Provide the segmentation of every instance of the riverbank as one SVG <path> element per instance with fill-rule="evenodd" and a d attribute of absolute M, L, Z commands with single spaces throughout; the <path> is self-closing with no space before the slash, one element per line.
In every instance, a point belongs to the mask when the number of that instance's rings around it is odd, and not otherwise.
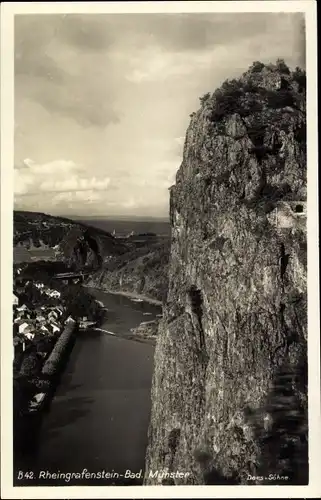
<path fill-rule="evenodd" d="M 141 322 L 137 327 L 131 329 L 132 335 L 128 338 L 131 340 L 149 342 L 156 346 L 156 341 L 158 332 L 159 324 L 159 318 L 154 320 Z"/>
<path fill-rule="evenodd" d="M 162 301 L 148 297 L 144 295 L 137 294 L 133 292 L 123 291 L 118 291 L 104 288 L 97 286 L 93 286 L 88 284 L 84 284 L 81 286 L 88 288 L 94 288 L 101 291 L 109 294 L 123 296 L 132 300 L 134 300 L 146 302 L 153 305 L 160 306 L 162 307 L 163 305 Z"/>
<path fill-rule="evenodd" d="M 136 473 L 144 468 L 150 410 L 150 392 L 153 369 L 154 351 L 154 340 L 133 336 L 132 330 L 143 323 L 148 326 L 161 312 L 161 307 L 144 301 L 140 302 L 134 301 L 129 297 L 88 287 L 85 290 L 105 307 L 105 317 L 98 328 L 77 331 L 74 342 L 68 348 L 64 356 L 64 366 L 60 365 L 59 376 L 54 377 L 55 383 L 43 411 L 32 413 L 21 431 L 21 438 L 25 443 L 23 456 L 15 455 L 15 486 L 27 485 L 28 481 L 22 482 L 16 477 L 19 470 L 56 470 L 63 472 L 76 472 L 85 468 L 93 471 L 102 468 L 110 471 L 114 470 L 122 474 L 128 469 Z M 126 479 L 122 475 L 116 480 L 107 480 L 103 484 L 142 484 L 142 478 Z M 80 484 L 101 485 L 103 481 L 83 478 Z M 53 485 L 53 480 L 39 478 L 39 485 Z M 66 485 L 67 482 L 55 480 L 54 485 Z M 70 481 L 68 485 L 79 485 L 79 481 Z M 95 429 L 95 432 L 88 433 L 88 429 Z"/>
<path fill-rule="evenodd" d="M 39 435 L 43 422 L 48 414 L 57 389 L 60 383 L 60 380 L 63 375 L 76 340 L 77 327 L 75 323 L 66 328 L 58 339 L 64 338 L 63 345 L 63 349 L 53 350 L 43 365 L 43 369 L 36 379 L 40 385 L 39 389 L 33 391 L 29 394 L 24 394 L 25 404 L 23 409 L 16 399 L 19 395 L 14 393 L 14 403 L 16 407 L 14 414 L 14 429 L 13 433 L 14 455 L 14 473 L 22 469 L 26 470 L 33 467 L 39 444 Z M 29 405 L 32 395 L 42 395 L 41 400 L 31 411 Z M 24 383 L 21 388 L 25 393 L 26 387 Z M 17 485 L 22 485 L 21 481 L 18 481 Z M 19 382 L 14 378 L 14 383 Z M 51 363 L 54 359 L 55 363 Z M 17 403 L 20 408 L 17 408 Z"/>
<path fill-rule="evenodd" d="M 127 469 L 136 474 L 144 468 L 150 410 L 150 392 L 153 369 L 154 347 L 145 343 L 132 342 L 127 339 L 91 331 L 80 332 L 50 407 L 50 411 L 42 423 L 39 435 L 37 452 L 32 466 L 36 476 L 35 486 L 68 486 L 137 485 L 142 484 L 142 478 L 126 479 L 124 475 Z M 67 481 L 63 478 L 63 474 L 80 472 L 85 468 L 91 472 L 103 470 L 118 473 L 120 477 L 90 478 L 83 478 Z M 40 476 L 38 471 L 61 471 L 61 477 L 54 479 Z M 23 485 L 16 479 L 16 485 Z"/>

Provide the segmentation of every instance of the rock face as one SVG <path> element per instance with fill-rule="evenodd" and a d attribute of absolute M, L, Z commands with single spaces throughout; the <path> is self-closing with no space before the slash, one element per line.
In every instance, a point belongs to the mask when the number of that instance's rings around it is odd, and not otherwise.
<path fill-rule="evenodd" d="M 128 292 L 144 296 L 161 301 L 166 300 L 168 280 L 169 241 L 165 239 L 154 244 L 147 244 L 142 248 L 129 251 L 115 258 L 111 258 L 104 264 L 103 268 L 96 273 L 88 280 L 87 285 L 107 290 Z"/>
<path fill-rule="evenodd" d="M 271 484 L 270 474 L 288 476 L 287 480 L 274 478 L 273 484 L 306 484 L 308 480 L 307 409 L 307 308 L 306 285 L 306 156 L 305 74 L 300 69 L 291 72 L 281 60 L 275 66 L 256 63 L 237 81 L 227 82 L 212 95 L 208 94 L 201 99 L 201 108 L 193 114 L 186 136 L 182 163 L 171 191 L 170 206 L 172 233 L 168 294 L 156 348 L 145 484 Z M 162 475 L 150 477 L 149 471 L 188 472 L 184 478 L 162 479 Z M 249 475 L 261 477 L 249 481 Z"/>

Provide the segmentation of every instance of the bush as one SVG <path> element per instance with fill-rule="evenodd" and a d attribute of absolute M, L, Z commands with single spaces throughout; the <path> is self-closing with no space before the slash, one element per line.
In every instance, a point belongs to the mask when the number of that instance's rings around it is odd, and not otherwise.
<path fill-rule="evenodd" d="M 291 107 L 295 105 L 295 103 L 293 95 L 287 90 L 280 89 L 280 90 L 274 92 L 270 91 L 266 93 L 267 99 L 267 103 L 268 107 L 279 109 L 278 108 L 288 107 L 287 106 Z"/>
<path fill-rule="evenodd" d="M 244 78 L 240 79 L 226 80 L 219 89 L 215 91 L 211 100 L 212 109 L 211 118 L 216 123 L 220 122 L 225 116 L 237 113 L 244 117 L 254 113 L 263 111 L 264 107 L 274 108 L 295 107 L 297 100 L 301 98 L 290 90 L 291 80 L 284 76 L 282 79 L 281 89 L 275 91 L 262 88 L 255 83 L 255 78 L 246 78 L 246 74 Z M 273 71 L 277 71 L 283 75 L 291 75 L 291 71 L 286 64 L 283 59 L 278 59 L 275 65 L 265 65 L 257 61 L 249 68 L 249 73 L 259 73 L 266 67 Z M 292 74 L 293 80 L 299 84 L 299 93 L 304 93 L 306 86 L 306 76 L 304 71 L 297 68 Z M 209 100 L 211 94 L 207 93 L 200 100 L 202 105 Z"/>
<path fill-rule="evenodd" d="M 53 338 L 45 336 L 41 336 L 43 337 L 36 340 L 34 338 L 34 343 L 36 347 L 37 352 L 41 354 L 44 353 L 50 353 L 54 345 L 54 341 Z"/>
<path fill-rule="evenodd" d="M 286 64 L 284 60 L 279 58 L 278 60 L 277 58 L 276 65 L 277 69 L 282 73 L 286 74 L 290 74 L 291 73 L 289 68 Z"/>
<path fill-rule="evenodd" d="M 38 353 L 33 351 L 30 352 L 25 354 L 25 355 L 22 361 L 20 369 L 20 373 L 22 376 L 29 377 L 33 377 L 37 375 L 41 370 L 42 364 L 42 360 Z"/>
<path fill-rule="evenodd" d="M 14 378 L 13 383 L 13 414 L 14 418 L 16 418 L 24 413 L 28 408 L 29 402 L 32 398 L 36 392 L 36 388 L 27 378 L 19 376 Z"/>
<path fill-rule="evenodd" d="M 244 91 L 243 87 L 242 82 L 235 80 L 230 81 L 226 80 L 223 84 L 221 89 L 214 94 L 215 98 L 215 103 L 214 108 L 212 114 L 212 121 L 218 121 L 228 114 L 232 114 L 236 112 L 239 112 L 241 108 L 240 103 L 240 98 L 244 95 Z"/>
<path fill-rule="evenodd" d="M 209 92 L 203 95 L 203 96 L 199 98 L 200 100 L 201 105 L 203 106 L 205 103 L 205 102 L 209 100 L 211 96 L 211 95 Z"/>
<path fill-rule="evenodd" d="M 57 367 L 60 363 L 70 341 L 72 336 L 75 329 L 75 324 L 70 324 L 72 325 L 67 325 L 57 341 L 52 352 L 49 357 L 45 363 L 42 371 L 45 376 L 51 376 L 55 374 L 57 370 Z"/>
<path fill-rule="evenodd" d="M 30 382 L 35 389 L 35 390 L 43 392 L 47 392 L 49 391 L 51 387 L 51 383 L 49 379 L 42 376 L 39 376 L 39 377 L 31 379 Z"/>
<path fill-rule="evenodd" d="M 306 73 L 298 67 L 297 66 L 295 70 L 292 74 L 293 80 L 298 83 L 299 87 L 299 92 L 302 92 L 306 90 Z"/>
<path fill-rule="evenodd" d="M 249 71 L 253 73 L 258 73 L 262 71 L 265 66 L 264 64 L 258 61 L 255 61 L 250 68 Z"/>
<path fill-rule="evenodd" d="M 101 311 L 100 307 L 92 296 L 80 285 L 73 285 L 69 286 L 63 290 L 61 298 L 66 308 L 66 312 L 67 316 L 71 315 L 74 319 L 78 319 L 87 316 L 91 320 L 96 320 L 99 318 Z"/>

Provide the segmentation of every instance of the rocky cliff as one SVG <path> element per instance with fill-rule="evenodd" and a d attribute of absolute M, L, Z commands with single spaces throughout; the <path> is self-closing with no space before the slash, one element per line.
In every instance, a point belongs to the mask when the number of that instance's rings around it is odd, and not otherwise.
<path fill-rule="evenodd" d="M 87 285 L 117 292 L 128 292 L 134 294 L 143 296 L 160 301 L 164 301 L 167 295 L 168 277 L 169 243 L 168 238 L 157 238 L 156 242 L 150 242 L 146 241 L 142 247 L 132 249 L 118 257 L 112 258 L 104 264 L 103 268 L 89 278 Z"/>
<path fill-rule="evenodd" d="M 168 294 L 157 342 L 152 393 L 152 408 L 146 464 L 146 484 L 304 484 L 308 481 L 307 462 L 307 346 L 306 248 L 306 154 L 305 73 L 297 68 L 293 73 L 281 60 L 275 65 L 254 64 L 240 79 L 226 82 L 213 95 L 207 94 L 201 100 L 201 108 L 192 115 L 186 136 L 182 163 L 171 191 L 170 210 L 172 233 Z M 182 478 L 163 479 L 149 476 L 149 471 L 164 470 L 189 473 Z M 272 483 L 269 474 L 287 476 L 285 480 L 273 475 Z"/>
<path fill-rule="evenodd" d="M 102 267 L 104 259 L 112 258 L 116 258 L 127 251 L 127 247 L 109 234 L 96 228 L 80 225 L 74 225 L 59 244 L 59 253 L 62 259 L 67 263 L 69 267 L 80 269 L 85 267 L 93 269 L 97 269 Z"/>

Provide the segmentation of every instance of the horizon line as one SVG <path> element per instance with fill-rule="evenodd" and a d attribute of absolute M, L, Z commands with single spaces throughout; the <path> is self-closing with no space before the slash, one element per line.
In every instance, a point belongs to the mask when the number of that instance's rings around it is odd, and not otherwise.
<path fill-rule="evenodd" d="M 63 214 L 61 213 L 57 214 L 53 214 L 45 211 L 33 210 L 27 210 L 16 208 L 14 208 L 13 212 L 21 212 L 47 215 L 53 217 L 71 218 L 70 219 L 76 218 L 83 219 L 87 219 L 103 218 L 116 220 L 119 219 L 128 220 L 132 220 L 132 218 L 137 219 L 137 218 L 146 220 L 151 219 L 159 219 L 169 221 L 170 218 L 169 215 L 165 216 L 166 215 L 160 216 L 162 215 L 156 216 L 149 215 L 125 214 L 126 215 L 118 214 L 113 214 L 109 215 L 105 214 L 94 214 L 90 215 L 80 214 Z"/>

